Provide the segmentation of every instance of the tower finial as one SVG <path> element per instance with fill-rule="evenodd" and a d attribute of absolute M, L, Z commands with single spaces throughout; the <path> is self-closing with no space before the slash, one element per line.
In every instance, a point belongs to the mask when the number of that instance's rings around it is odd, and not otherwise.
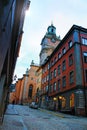
<path fill-rule="evenodd" d="M 53 21 L 51 21 L 51 26 L 53 26 Z"/>

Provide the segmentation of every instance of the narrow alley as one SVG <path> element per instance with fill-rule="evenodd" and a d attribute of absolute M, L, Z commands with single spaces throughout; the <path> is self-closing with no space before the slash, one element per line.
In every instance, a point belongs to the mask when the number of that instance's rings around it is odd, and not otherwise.
<path fill-rule="evenodd" d="M 78 130 L 76 129 L 81 130 L 87 130 L 87 119 L 84 117 L 80 117 L 68 115 L 56 112 L 44 110 L 45 109 L 32 109 L 27 106 L 17 105 L 8 105 L 7 111 L 6 111 L 4 119 L 3 124 L 4 125 L 0 126 L 0 130 Z"/>

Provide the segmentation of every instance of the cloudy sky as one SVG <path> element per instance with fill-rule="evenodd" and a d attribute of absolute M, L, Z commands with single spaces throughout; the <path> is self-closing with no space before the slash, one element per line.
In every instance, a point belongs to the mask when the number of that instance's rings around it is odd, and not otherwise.
<path fill-rule="evenodd" d="M 41 43 L 42 38 L 43 38 L 47 31 L 47 27 L 53 23 L 53 24 L 56 28 L 56 33 L 59 37 L 60 34 L 61 39 L 63 38 L 72 26 L 74 24 L 87 28 L 87 0 L 31 0 L 30 7 L 26 14 L 24 25 L 24 29 L 23 27 L 24 32 L 21 45 L 19 59 L 18 57 L 15 71 L 14 75 L 15 73 L 19 79 L 20 78 L 21 78 L 25 72 L 26 70 L 26 68 L 30 68 L 31 61 L 34 60 L 35 63 L 39 64 L 39 55 L 41 47 L 40 43 Z"/>

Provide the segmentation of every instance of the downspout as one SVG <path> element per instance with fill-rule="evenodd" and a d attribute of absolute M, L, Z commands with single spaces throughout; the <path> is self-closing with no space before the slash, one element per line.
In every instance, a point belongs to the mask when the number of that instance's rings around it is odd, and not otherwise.
<path fill-rule="evenodd" d="M 48 62 L 49 66 L 48 75 L 49 75 L 48 84 L 48 96 L 47 94 L 48 98 L 48 104 L 49 102 L 49 95 L 50 83 L 50 62 Z M 48 105 L 49 107 L 49 104 Z"/>
<path fill-rule="evenodd" d="M 81 56 L 82 62 L 82 66 L 83 70 L 82 68 L 83 81 L 83 88 L 84 92 L 83 90 L 84 94 L 85 104 L 85 113 L 87 117 L 87 115 L 86 102 L 86 94 L 85 89 L 86 91 L 85 86 L 85 80 L 84 67 L 83 54 L 81 45 L 82 43 L 80 32 L 79 30 L 79 38 L 80 44 Z"/>

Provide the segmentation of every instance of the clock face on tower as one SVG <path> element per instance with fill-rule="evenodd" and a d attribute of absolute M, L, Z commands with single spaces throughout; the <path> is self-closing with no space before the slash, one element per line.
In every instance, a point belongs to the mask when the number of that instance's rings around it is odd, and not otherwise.
<path fill-rule="evenodd" d="M 51 40 L 54 44 L 56 41 L 53 37 Z"/>

